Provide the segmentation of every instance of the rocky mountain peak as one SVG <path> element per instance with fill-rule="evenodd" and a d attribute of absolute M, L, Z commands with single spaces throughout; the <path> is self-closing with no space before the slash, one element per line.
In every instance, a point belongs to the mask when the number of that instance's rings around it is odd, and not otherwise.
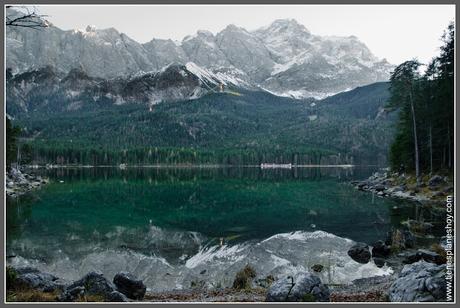
<path fill-rule="evenodd" d="M 97 29 L 93 26 L 86 27 L 86 31 L 64 31 L 53 26 L 40 31 L 9 27 L 6 34 L 6 65 L 14 73 L 22 72 L 48 65 L 54 65 L 60 71 L 67 72 L 79 64 L 91 76 L 106 78 L 133 76 L 140 72 L 157 71 L 171 63 L 185 64 L 191 62 L 214 73 L 229 74 L 238 78 L 238 82 L 260 86 L 272 92 L 280 94 L 295 92 L 297 97 L 330 95 L 354 87 L 388 79 L 392 66 L 385 61 L 379 59 L 356 37 L 324 37 L 311 34 L 304 26 L 294 19 L 277 19 L 267 26 L 250 32 L 232 23 L 215 35 L 207 30 L 199 30 L 193 35 L 186 36 L 180 43 L 162 39 L 153 39 L 147 43 L 141 44 L 112 28 L 104 29 Z"/>

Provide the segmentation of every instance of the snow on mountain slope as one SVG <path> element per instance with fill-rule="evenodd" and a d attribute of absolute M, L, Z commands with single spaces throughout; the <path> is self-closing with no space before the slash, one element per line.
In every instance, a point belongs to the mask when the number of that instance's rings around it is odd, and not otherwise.
<path fill-rule="evenodd" d="M 216 35 L 208 31 L 200 30 L 195 34 L 184 38 L 181 42 L 157 39 L 141 44 L 112 28 L 106 29 L 97 29 L 92 25 L 83 30 L 64 31 L 54 26 L 39 31 L 14 27 L 6 28 L 6 65 L 16 73 L 51 65 L 60 71 L 67 72 L 76 67 L 81 67 L 90 76 L 108 78 L 132 76 L 143 71 L 157 71 L 172 63 L 180 63 L 211 80 L 217 80 L 221 83 L 247 87 L 253 85 L 259 85 L 275 93 L 286 93 L 291 96 L 298 97 L 316 96 L 321 97 L 374 82 L 388 80 L 392 65 L 374 56 L 364 43 L 354 36 L 345 37 L 319 36 L 310 33 L 305 26 L 292 19 L 280 19 L 265 27 L 252 31 L 233 25 L 228 26 Z M 201 69 L 206 69 L 206 74 L 189 65 L 191 61 Z"/>
<path fill-rule="evenodd" d="M 139 72 L 126 78 L 121 77 L 110 79 L 91 77 L 81 68 L 72 69 L 66 74 L 59 72 L 54 68 L 50 66 L 14 75 L 9 75 L 7 82 L 7 97 L 9 108 L 13 114 L 17 112 L 42 111 L 51 112 L 67 110 L 76 110 L 88 106 L 110 103 L 117 105 L 128 104 L 144 104 L 149 108 L 161 102 L 181 101 L 198 98 L 209 93 L 220 92 L 220 84 L 228 88 L 249 88 L 248 84 L 237 76 L 238 70 L 223 70 L 216 73 L 200 67 L 191 61 L 185 64 L 170 64 L 157 71 Z"/>

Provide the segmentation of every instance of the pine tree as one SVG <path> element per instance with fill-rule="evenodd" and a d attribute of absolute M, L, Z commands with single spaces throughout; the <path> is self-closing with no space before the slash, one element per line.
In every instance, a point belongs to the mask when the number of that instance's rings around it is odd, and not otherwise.
<path fill-rule="evenodd" d="M 417 130 L 416 103 L 416 84 L 420 78 L 418 71 L 420 64 L 417 60 L 411 60 L 403 63 L 396 67 L 390 78 L 391 85 L 390 88 L 390 93 L 391 93 L 389 106 L 395 108 L 403 108 L 403 111 L 410 110 L 412 126 L 414 153 L 414 160 L 417 183 L 420 181 L 420 160 Z"/>

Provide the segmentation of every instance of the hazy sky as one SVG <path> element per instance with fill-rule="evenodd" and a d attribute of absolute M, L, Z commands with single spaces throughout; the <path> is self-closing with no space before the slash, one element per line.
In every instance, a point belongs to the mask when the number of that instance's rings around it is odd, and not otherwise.
<path fill-rule="evenodd" d="M 217 33 L 231 23 L 252 30 L 270 24 L 273 20 L 283 18 L 294 18 L 314 34 L 347 36 L 354 35 L 364 42 L 377 57 L 387 59 L 390 63 L 397 64 L 414 57 L 425 63 L 436 54 L 441 43 L 440 37 L 450 21 L 454 20 L 455 12 L 455 5 L 301 5 L 263 5 L 244 5 L 222 6 L 197 5 L 183 6 L 179 5 L 123 6 L 112 6 L 92 5 L 72 6 L 68 5 L 56 6 L 35 6 L 39 13 L 49 15 L 47 19 L 62 29 L 85 29 L 87 25 L 94 25 L 98 28 L 113 27 L 141 43 L 157 38 L 180 40 L 187 35 L 195 33 L 198 29 L 205 29 Z"/>

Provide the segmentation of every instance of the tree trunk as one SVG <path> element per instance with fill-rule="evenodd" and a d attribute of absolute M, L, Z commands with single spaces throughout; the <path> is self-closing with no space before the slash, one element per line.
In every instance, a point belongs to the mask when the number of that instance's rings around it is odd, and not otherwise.
<path fill-rule="evenodd" d="M 411 88 L 410 94 L 410 98 L 411 108 L 413 123 L 414 140 L 415 158 L 415 167 L 417 183 L 417 187 L 420 183 L 420 179 L 419 160 L 419 153 L 418 146 L 417 131 L 416 122 L 415 109 L 413 99 L 412 90 Z"/>

